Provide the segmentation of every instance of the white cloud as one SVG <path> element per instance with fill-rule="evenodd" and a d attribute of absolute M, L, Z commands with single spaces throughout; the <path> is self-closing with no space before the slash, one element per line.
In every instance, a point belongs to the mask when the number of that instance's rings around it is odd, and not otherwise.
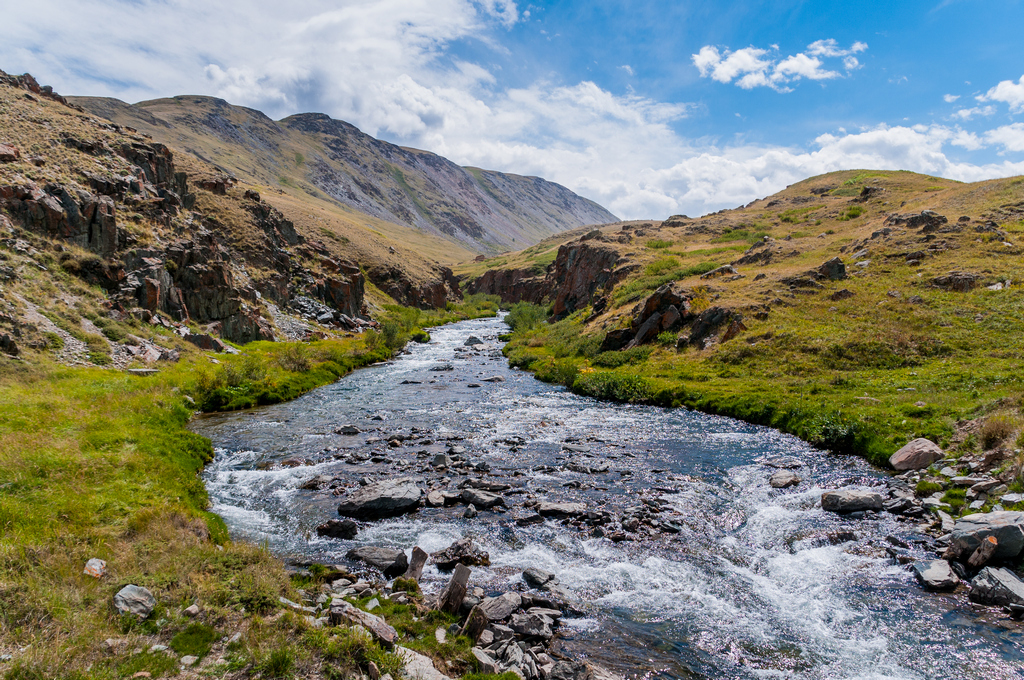
<path fill-rule="evenodd" d="M 990 105 L 990 106 L 966 108 L 967 109 L 960 109 L 953 113 L 953 117 L 966 121 L 979 116 L 985 117 L 993 115 L 996 111 L 995 107 Z"/>
<path fill-rule="evenodd" d="M 1002 146 L 1005 151 L 1024 152 L 1024 123 L 1015 123 L 1004 126 L 989 131 L 985 133 L 985 140 L 990 143 Z"/>
<path fill-rule="evenodd" d="M 1023 74 L 1016 84 L 1011 80 L 1002 81 L 983 95 L 976 96 L 976 99 L 981 102 L 990 101 L 994 101 L 1007 103 L 1013 113 L 1020 113 L 1024 112 L 1024 76 Z"/>
<path fill-rule="evenodd" d="M 842 73 L 824 68 L 824 58 L 842 58 L 843 69 L 848 73 L 860 68 L 860 63 L 853 54 L 867 49 L 867 43 L 856 42 L 848 49 L 841 49 L 835 39 L 818 40 L 808 46 L 807 53 L 799 53 L 779 59 L 774 53 L 778 51 L 778 46 L 772 45 L 770 50 L 749 47 L 733 51 L 727 49 L 723 52 L 714 46 L 706 45 L 690 58 L 701 75 L 722 83 L 733 82 L 742 89 L 769 87 L 780 92 L 791 92 L 790 83 L 803 79 L 823 81 L 842 77 Z"/>
<path fill-rule="evenodd" d="M 947 94 L 942 97 L 946 103 L 953 103 L 957 101 L 960 97 L 960 95 Z"/>
<path fill-rule="evenodd" d="M 619 68 L 625 71 L 629 76 L 633 76 L 635 75 L 634 70 L 630 65 L 623 65 L 619 67 Z"/>

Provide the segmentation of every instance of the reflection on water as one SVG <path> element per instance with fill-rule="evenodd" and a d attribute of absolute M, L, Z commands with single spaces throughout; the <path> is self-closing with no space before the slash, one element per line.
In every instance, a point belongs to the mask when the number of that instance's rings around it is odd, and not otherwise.
<path fill-rule="evenodd" d="M 368 368 L 289 403 L 246 412 L 202 417 L 193 428 L 213 440 L 218 454 L 204 475 L 214 506 L 236 536 L 267 543 L 281 556 L 340 563 L 351 546 L 374 544 L 435 551 L 468 534 L 491 554 L 492 566 L 474 569 L 472 581 L 491 591 L 515 586 L 524 567 L 537 566 L 555 572 L 585 613 L 563 626 L 563 651 L 595 660 L 630 677 L 973 678 L 1022 678 L 1021 628 L 996 614 L 975 611 L 963 596 L 923 594 L 907 571 L 886 559 L 884 536 L 906 536 L 912 529 L 888 516 L 858 522 L 827 515 L 815 506 L 822 490 L 842 484 L 881 484 L 882 476 L 860 460 L 831 456 L 777 431 L 687 411 L 602 403 L 538 382 L 528 374 L 509 369 L 497 349 L 504 325 L 493 319 L 458 323 L 435 330 L 430 345 L 410 345 L 410 353 L 391 363 Z M 470 475 L 509 483 L 506 512 L 482 512 L 473 520 L 462 519 L 463 506 L 432 509 L 363 526 L 354 542 L 317 538 L 313 528 L 335 515 L 338 498 L 331 490 L 309 491 L 297 488 L 318 474 L 337 478 L 339 495 L 363 478 L 419 476 L 425 488 L 455 489 L 467 475 L 430 468 L 431 457 L 460 445 L 472 464 L 487 464 L 491 472 Z M 621 517 L 624 509 L 658 499 L 678 531 L 618 543 L 557 522 L 520 527 L 513 520 L 530 512 L 521 505 L 532 497 L 579 501 Z M 766 483 L 772 471 L 764 462 L 780 455 L 799 458 L 803 482 L 793 490 L 775 491 Z M 445 578 L 429 565 L 422 579 L 426 590 L 439 589 Z M 490 344 L 475 352 L 462 345 L 471 334 Z M 595 467 L 607 462 L 609 472 L 590 475 L 565 469 Z M 837 543 L 830 535 L 853 530 L 858 540 Z M 358 436 L 334 434 L 344 424 L 360 428 Z M 388 446 L 388 436 L 409 435 L 400 447 Z"/>

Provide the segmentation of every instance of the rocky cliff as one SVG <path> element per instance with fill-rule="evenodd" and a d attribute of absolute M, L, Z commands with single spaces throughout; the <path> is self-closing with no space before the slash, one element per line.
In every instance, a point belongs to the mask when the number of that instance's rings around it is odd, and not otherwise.
<path fill-rule="evenodd" d="M 6 267 L 9 282 L 24 278 L 23 267 L 31 262 L 40 271 L 50 273 L 50 266 L 105 290 L 109 312 L 150 321 L 162 317 L 184 327 L 199 325 L 237 343 L 280 336 L 273 313 L 280 308 L 328 327 L 351 330 L 364 323 L 364 277 L 358 265 L 319 240 L 298 233 L 294 224 L 253 190 L 241 187 L 212 167 L 187 156 L 182 164 L 169 148 L 126 127 L 90 116 L 29 77 L 0 74 L 0 238 L 14 256 L 2 256 L 20 267 Z M 442 304 L 450 289 L 442 285 L 440 294 L 433 290 L 426 304 Z M 61 281 L 53 271 L 53 282 L 61 289 Z"/>

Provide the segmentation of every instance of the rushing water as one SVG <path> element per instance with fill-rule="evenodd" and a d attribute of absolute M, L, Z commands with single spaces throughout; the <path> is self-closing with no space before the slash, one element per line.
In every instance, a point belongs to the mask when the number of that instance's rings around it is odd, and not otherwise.
<path fill-rule="evenodd" d="M 845 484 L 884 484 L 883 475 L 857 459 L 834 456 L 773 430 L 689 411 L 602 403 L 541 383 L 525 372 L 510 370 L 496 348 L 505 324 L 491 318 L 435 328 L 432 341 L 385 365 L 369 367 L 292 402 L 246 412 L 202 417 L 193 428 L 212 439 L 218 454 L 204 475 L 214 506 L 236 536 L 266 543 L 281 556 L 343 564 L 346 551 L 359 544 L 438 550 L 468 535 L 491 554 L 491 567 L 473 569 L 472 583 L 493 592 L 517 586 L 523 568 L 537 566 L 554 572 L 585 614 L 566 620 L 559 645 L 563 652 L 590 659 L 630 677 L 701 678 L 1024 678 L 1024 636 L 1019 625 L 998 613 L 973 607 L 962 594 L 924 594 L 908 571 L 886 556 L 887 536 L 910 542 L 922 558 L 927 541 L 888 515 L 858 522 L 823 513 L 817 502 L 823 490 Z M 317 474 L 339 477 L 341 494 L 364 478 L 422 476 L 425 488 L 456 489 L 464 475 L 434 471 L 428 461 L 451 445 L 463 446 L 472 461 L 490 464 L 486 478 L 510 482 L 507 513 L 482 511 L 476 519 L 463 519 L 464 506 L 421 510 L 405 517 L 366 524 L 354 541 L 318 538 L 313 528 L 335 515 L 339 497 L 330 492 L 296 488 Z M 530 497 L 580 501 L 616 513 L 645 499 L 669 503 L 659 519 L 670 519 L 682 531 L 616 543 L 554 521 L 520 528 L 513 520 L 530 513 L 520 505 Z M 793 490 L 770 489 L 771 461 L 781 456 L 798 458 L 803 482 Z M 600 460 L 611 464 L 607 473 L 583 474 L 563 468 L 572 461 L 592 467 Z M 423 580 L 425 590 L 438 590 L 447 578 L 428 565 Z M 401 448 L 390 448 L 385 439 L 396 432 L 413 435 Z M 481 352 L 462 347 L 471 334 L 491 344 Z M 353 437 L 333 432 L 348 423 L 364 431 Z M 852 530 L 857 540 L 842 540 Z"/>

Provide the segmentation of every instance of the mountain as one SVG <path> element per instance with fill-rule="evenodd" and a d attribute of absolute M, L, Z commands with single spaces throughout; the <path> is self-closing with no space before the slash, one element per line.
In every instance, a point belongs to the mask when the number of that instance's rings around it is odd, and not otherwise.
<path fill-rule="evenodd" d="M 182 96 L 128 104 L 112 98 L 74 97 L 69 100 L 92 113 L 150 135 L 156 140 L 202 158 L 240 179 L 266 188 L 323 200 L 451 242 L 474 253 L 495 253 L 531 244 L 568 229 L 618 220 L 610 212 L 560 185 L 537 178 L 460 166 L 434 153 L 398 146 L 373 138 L 352 125 L 317 113 L 297 114 L 276 122 L 259 111 L 232 105 L 220 99 L 198 96 Z"/>

